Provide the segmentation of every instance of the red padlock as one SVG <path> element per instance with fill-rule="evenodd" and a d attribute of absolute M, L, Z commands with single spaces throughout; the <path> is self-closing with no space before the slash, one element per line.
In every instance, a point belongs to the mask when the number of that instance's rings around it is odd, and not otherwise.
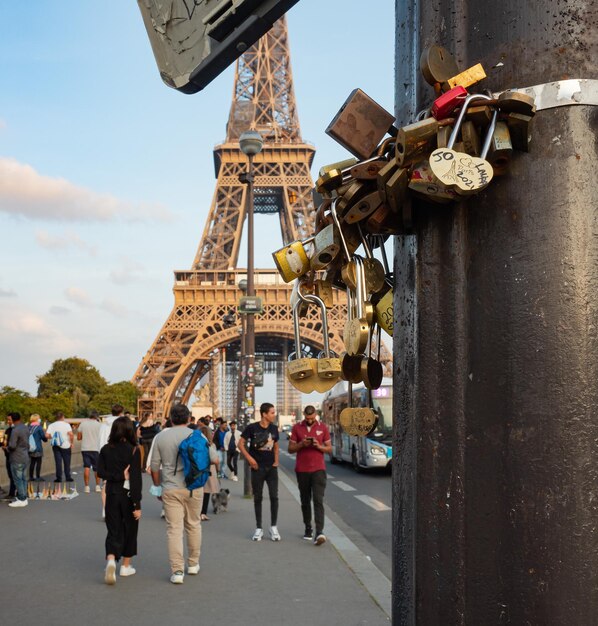
<path fill-rule="evenodd" d="M 468 94 L 467 90 L 461 86 L 456 86 L 440 96 L 434 102 L 431 109 L 431 113 L 434 118 L 438 120 L 444 119 L 450 116 L 455 109 L 462 104 L 465 98 Z"/>

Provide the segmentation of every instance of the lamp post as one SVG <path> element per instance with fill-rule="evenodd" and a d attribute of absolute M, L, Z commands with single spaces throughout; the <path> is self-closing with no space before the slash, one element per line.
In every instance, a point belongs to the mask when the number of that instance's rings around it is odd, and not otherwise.
<path fill-rule="evenodd" d="M 253 159 L 262 150 L 263 140 L 259 132 L 250 130 L 242 133 L 239 139 L 240 150 L 248 157 L 248 168 L 246 173 L 241 177 L 241 181 L 248 184 L 246 208 L 248 232 L 247 279 L 247 297 L 255 297 L 254 272 L 254 188 Z M 245 328 L 245 340 L 244 344 L 247 368 L 247 375 L 246 398 L 249 410 L 255 415 L 255 387 L 254 383 L 255 365 L 255 322 L 253 313 L 247 313 Z M 251 495 L 248 464 L 244 464 L 244 495 Z"/>

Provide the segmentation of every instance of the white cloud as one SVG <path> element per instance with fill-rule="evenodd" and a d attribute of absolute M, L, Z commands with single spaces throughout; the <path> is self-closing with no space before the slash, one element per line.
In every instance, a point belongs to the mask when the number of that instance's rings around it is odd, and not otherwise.
<path fill-rule="evenodd" d="M 109 221 L 119 219 L 134 221 L 151 219 L 164 220 L 171 220 L 173 216 L 165 207 L 157 204 L 135 204 L 121 200 L 111 195 L 99 193 L 76 185 L 62 178 L 56 178 L 40 174 L 30 165 L 21 163 L 11 158 L 0 158 L 0 212 L 29 218 L 62 221 Z"/>
<path fill-rule="evenodd" d="M 5 289 L 1 287 L 0 288 L 0 298 L 16 297 L 16 295 L 17 295 L 15 291 L 11 289 Z"/>
<path fill-rule="evenodd" d="M 64 292 L 66 298 L 71 302 L 83 308 L 90 308 L 94 306 L 88 294 L 83 290 L 79 288 L 75 287 L 68 287 Z"/>
<path fill-rule="evenodd" d="M 70 314 L 71 310 L 66 307 L 56 305 L 50 307 L 49 312 L 53 315 L 60 316 L 64 316 Z"/>
<path fill-rule="evenodd" d="M 121 285 L 129 284 L 143 279 L 141 275 L 145 269 L 143 265 L 131 258 L 124 256 L 121 259 L 121 267 L 115 269 L 110 272 L 110 278 L 113 283 Z"/>
<path fill-rule="evenodd" d="M 109 313 L 119 318 L 124 318 L 128 316 L 128 309 L 123 305 L 119 302 L 114 300 L 108 299 L 104 299 L 99 306 L 100 309 Z"/>
<path fill-rule="evenodd" d="M 67 231 L 61 236 L 51 234 L 46 231 L 40 230 L 35 233 L 35 237 L 38 244 L 43 248 L 50 250 L 65 250 L 71 247 L 74 247 L 87 252 L 92 256 L 97 255 L 97 248 L 87 243 L 83 240 L 75 233 Z"/>
<path fill-rule="evenodd" d="M 61 355 L 71 353 L 80 348 L 80 343 L 68 337 L 49 324 L 40 316 L 20 307 L 13 307 L 10 311 L 4 310 L 0 322 L 0 346 L 11 346 L 7 354 L 26 351 L 31 347 L 37 352 L 49 355 Z"/>

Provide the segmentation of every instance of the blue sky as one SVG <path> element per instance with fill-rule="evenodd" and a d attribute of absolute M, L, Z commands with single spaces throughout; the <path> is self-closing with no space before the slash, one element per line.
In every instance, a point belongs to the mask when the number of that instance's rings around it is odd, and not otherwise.
<path fill-rule="evenodd" d="M 188 96 L 169 89 L 160 80 L 136 1 L 62 0 L 51 2 L 3 2 L 0 8 L 4 34 L 0 40 L 0 281 L 0 383 L 35 392 L 35 378 L 46 371 L 54 359 L 76 355 L 90 360 L 110 382 L 130 379 L 172 308 L 173 270 L 190 268 L 201 236 L 215 186 L 212 147 L 224 139 L 234 79 L 232 66 L 199 94 Z M 392 112 L 393 108 L 394 46 L 394 0 L 375 0 L 375 10 L 366 10 L 360 0 L 302 0 L 287 14 L 297 105 L 304 139 L 317 147 L 312 176 L 321 165 L 347 157 L 347 153 L 323 131 L 351 90 L 358 86 Z M 280 227 L 275 217 L 257 216 L 256 266 L 272 267 L 270 252 L 280 244 Z"/>

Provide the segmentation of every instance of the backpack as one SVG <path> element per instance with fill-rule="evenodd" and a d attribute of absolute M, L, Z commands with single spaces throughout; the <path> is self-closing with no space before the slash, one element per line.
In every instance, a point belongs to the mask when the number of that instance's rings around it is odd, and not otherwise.
<path fill-rule="evenodd" d="M 38 452 L 38 450 L 37 443 L 33 434 L 39 426 L 35 426 L 31 431 L 29 435 L 28 441 L 29 449 L 29 453 L 33 454 L 34 453 Z"/>
<path fill-rule="evenodd" d="M 209 444 L 207 440 L 200 431 L 195 430 L 179 444 L 174 474 L 176 475 L 179 455 L 182 460 L 184 477 L 186 486 L 191 492 L 196 489 L 203 487 L 209 478 L 210 472 L 210 467 Z"/>
<path fill-rule="evenodd" d="M 53 447 L 62 447 L 64 440 L 61 432 L 57 431 L 55 431 L 52 437 L 51 444 Z"/>

